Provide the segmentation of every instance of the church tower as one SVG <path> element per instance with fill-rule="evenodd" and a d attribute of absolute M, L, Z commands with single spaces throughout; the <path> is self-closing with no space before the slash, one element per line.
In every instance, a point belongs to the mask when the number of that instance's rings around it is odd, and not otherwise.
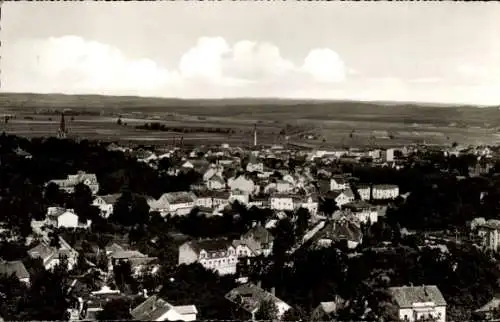
<path fill-rule="evenodd" d="M 57 136 L 59 139 L 63 139 L 66 138 L 67 132 L 64 115 L 64 111 L 63 113 L 62 111 L 61 116 L 59 128 L 57 132 Z"/>

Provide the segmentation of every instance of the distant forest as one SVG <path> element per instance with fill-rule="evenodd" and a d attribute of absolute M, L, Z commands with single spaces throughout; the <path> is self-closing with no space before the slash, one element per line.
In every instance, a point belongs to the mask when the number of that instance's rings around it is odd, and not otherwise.
<path fill-rule="evenodd" d="M 175 132 L 184 133 L 212 133 L 229 134 L 233 134 L 237 132 L 233 129 L 229 128 L 211 127 L 175 127 L 167 126 L 163 124 L 156 122 L 151 123 L 144 123 L 146 124 L 136 126 L 137 129 L 155 131 Z"/>

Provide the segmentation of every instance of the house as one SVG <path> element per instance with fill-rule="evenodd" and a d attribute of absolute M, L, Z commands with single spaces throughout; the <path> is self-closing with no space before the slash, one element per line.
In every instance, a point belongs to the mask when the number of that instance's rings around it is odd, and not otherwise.
<path fill-rule="evenodd" d="M 173 192 L 164 194 L 157 200 L 147 200 L 150 207 L 150 211 L 158 211 L 162 216 L 166 216 L 167 214 L 176 215 L 186 215 L 192 210 L 195 205 L 196 199 L 197 198 L 195 194 L 191 192 Z"/>
<path fill-rule="evenodd" d="M 231 196 L 230 192 L 226 191 L 216 191 L 211 195 L 213 196 L 212 199 L 213 206 L 214 208 L 227 205 L 229 204 L 230 194 Z"/>
<path fill-rule="evenodd" d="M 186 242 L 179 247 L 179 253 L 178 264 L 190 264 L 196 262 L 198 262 L 207 269 L 215 270 L 219 275 L 236 274 L 237 258 L 236 250 L 231 241 L 224 239 L 206 239 L 204 240 L 195 240 Z"/>
<path fill-rule="evenodd" d="M 492 320 L 498 318 L 498 316 L 500 312 L 500 298 L 495 297 L 480 308 L 474 311 L 475 315 L 479 317 L 478 321 L 479 320 L 485 321 L 488 320 Z"/>
<path fill-rule="evenodd" d="M 361 222 L 365 224 L 369 223 L 372 224 L 378 221 L 378 208 L 364 201 L 358 200 L 360 201 L 354 201 L 343 205 L 341 209 L 349 211 L 353 215 Z"/>
<path fill-rule="evenodd" d="M 378 185 L 373 185 L 372 188 L 372 198 L 375 200 L 381 200 L 394 199 L 398 197 L 399 195 L 399 188 L 397 185 L 387 184 L 382 184 Z"/>
<path fill-rule="evenodd" d="M 315 194 L 311 194 L 307 196 L 299 199 L 298 200 L 298 204 L 295 208 L 303 208 L 307 209 L 312 216 L 316 215 L 318 210 L 318 198 Z"/>
<path fill-rule="evenodd" d="M 217 173 L 213 175 L 206 181 L 205 182 L 206 185 L 209 190 L 222 190 L 226 188 L 226 183 L 222 175 Z"/>
<path fill-rule="evenodd" d="M 269 293 L 260 287 L 251 283 L 246 283 L 248 284 L 241 285 L 233 289 L 225 295 L 225 298 L 247 312 L 253 321 L 257 321 L 255 315 L 259 309 L 262 302 L 266 301 L 270 301 L 274 303 L 278 310 L 278 319 L 282 317 L 286 312 L 292 308 L 287 303 L 275 296 L 274 287 Z"/>
<path fill-rule="evenodd" d="M 245 170 L 248 172 L 260 172 L 260 173 L 264 172 L 264 165 L 262 162 L 258 162 L 254 154 L 255 153 L 251 153 L 249 158 L 249 162 L 248 162 Z"/>
<path fill-rule="evenodd" d="M 270 196 L 270 208 L 274 210 L 286 210 L 293 211 L 295 208 L 295 199 L 293 195 L 289 194 L 283 194 L 275 193 Z"/>
<path fill-rule="evenodd" d="M 196 191 L 196 196 L 195 205 L 196 207 L 213 208 L 213 194 L 209 192 L 205 191 L 198 191 L 197 193 Z"/>
<path fill-rule="evenodd" d="M 242 191 L 250 195 L 256 193 L 259 188 L 254 182 L 254 181 L 247 177 L 243 175 L 239 175 L 241 176 L 230 178 L 228 181 L 228 187 L 232 190 L 237 190 Z"/>
<path fill-rule="evenodd" d="M 83 171 L 78 171 L 77 175 L 68 175 L 67 179 L 58 180 L 52 180 L 48 183 L 54 183 L 59 186 L 59 188 L 67 193 L 73 193 L 76 185 L 80 183 L 87 185 L 90 189 L 93 195 L 97 194 L 99 188 L 99 184 L 97 178 L 95 174 L 89 174 Z"/>
<path fill-rule="evenodd" d="M 133 309 L 130 313 L 134 321 L 195 321 L 198 311 L 194 305 L 178 306 L 174 306 L 155 295 L 153 295 Z"/>
<path fill-rule="evenodd" d="M 222 175 L 224 171 L 224 167 L 222 165 L 216 164 L 218 165 L 211 164 L 207 170 L 203 175 L 203 181 L 205 182 L 209 180 L 212 177 L 217 174 L 222 176 Z"/>
<path fill-rule="evenodd" d="M 382 158 L 384 162 L 393 162 L 395 158 L 395 150 L 394 148 L 390 148 L 385 150 L 380 154 L 382 154 Z"/>
<path fill-rule="evenodd" d="M 121 299 L 125 298 L 125 295 L 121 294 L 119 290 L 112 290 L 107 286 L 103 286 L 100 290 L 92 292 L 90 295 L 85 297 L 85 299 L 79 299 L 79 311 L 81 312 L 80 316 L 82 320 L 91 321 L 97 321 L 97 314 L 102 311 L 106 303 L 112 300 Z"/>
<path fill-rule="evenodd" d="M 9 276 L 14 275 L 22 282 L 29 285 L 30 283 L 30 276 L 27 270 L 22 261 L 16 260 L 18 261 L 5 261 L 1 259 L 0 260 L 0 275 L 5 275 Z"/>
<path fill-rule="evenodd" d="M 357 220 L 345 216 L 341 216 L 325 223 L 323 228 L 313 237 L 316 242 L 316 246 L 322 247 L 326 246 L 327 247 L 336 242 L 344 241 L 347 243 L 347 247 L 351 249 L 355 248 L 362 243 L 362 238 L 363 236 L 360 224 Z"/>
<path fill-rule="evenodd" d="M 126 262 L 130 263 L 133 275 L 137 277 L 142 274 L 145 269 L 151 273 L 155 273 L 159 268 L 158 261 L 156 257 L 150 257 L 138 251 L 134 250 L 124 250 L 112 251 L 109 255 L 108 271 L 112 271 L 113 267 L 121 263 Z"/>
<path fill-rule="evenodd" d="M 96 196 L 94 199 L 92 204 L 100 209 L 100 215 L 104 218 L 106 219 L 113 214 L 114 206 L 114 205 L 119 198 L 120 198 L 121 194 L 108 194 L 110 195 Z"/>
<path fill-rule="evenodd" d="M 76 215 L 72 209 L 68 209 L 57 207 L 48 207 L 45 223 L 46 225 L 53 226 L 59 228 L 89 228 L 91 224 L 90 220 L 86 223 L 80 223 L 78 215 Z"/>
<path fill-rule="evenodd" d="M 28 255 L 32 258 L 40 258 L 46 270 L 50 270 L 59 264 L 61 259 L 63 257 L 67 260 L 68 270 L 72 270 L 77 261 L 78 256 L 78 252 L 71 247 L 63 238 L 59 237 L 59 241 L 60 247 L 58 248 L 49 246 L 49 244 L 44 241 L 28 251 Z"/>
<path fill-rule="evenodd" d="M 500 244 L 500 220 L 491 219 L 487 221 L 484 220 L 484 218 L 475 218 L 471 225 L 473 230 L 477 231 L 477 235 L 481 240 L 482 248 L 496 252 L 499 250 Z"/>
<path fill-rule="evenodd" d="M 348 188 L 349 186 L 349 184 L 346 179 L 342 176 L 334 176 L 334 177 L 330 179 L 330 190 L 333 191 L 342 191 Z"/>
<path fill-rule="evenodd" d="M 361 200 L 370 200 L 371 198 L 371 189 L 370 185 L 362 184 L 361 184 L 356 187 L 357 191 Z"/>
<path fill-rule="evenodd" d="M 389 292 L 398 308 L 400 319 L 411 322 L 427 318 L 435 319 L 435 321 L 440 322 L 446 321 L 446 310 L 447 304 L 442 294 L 436 285 L 426 285 L 424 286 L 413 286 L 391 287 L 389 288 Z"/>
<path fill-rule="evenodd" d="M 237 190 L 231 190 L 229 198 L 229 202 L 234 204 L 235 200 L 244 205 L 247 205 L 249 202 L 249 195 L 243 191 Z"/>
<path fill-rule="evenodd" d="M 268 256 L 272 251 L 274 238 L 272 234 L 268 230 L 258 223 L 254 223 L 252 228 L 240 237 L 240 241 L 248 246 L 253 252 L 257 256 L 261 254 Z"/>
<path fill-rule="evenodd" d="M 354 201 L 354 195 L 350 189 L 347 189 L 343 191 L 331 191 L 325 196 L 326 198 L 331 199 L 335 201 L 337 206 L 341 207 L 346 204 L 351 202 Z"/>
<path fill-rule="evenodd" d="M 276 185 L 276 191 L 279 193 L 286 193 L 291 192 L 294 188 L 293 184 L 287 181 L 283 180 L 277 180 Z"/>
<path fill-rule="evenodd" d="M 336 313 L 344 306 L 345 302 L 341 297 L 337 295 L 333 301 L 324 302 L 320 302 L 320 303 L 313 311 L 311 315 L 311 321 L 328 321 L 332 320 L 333 316 L 332 315 Z"/>

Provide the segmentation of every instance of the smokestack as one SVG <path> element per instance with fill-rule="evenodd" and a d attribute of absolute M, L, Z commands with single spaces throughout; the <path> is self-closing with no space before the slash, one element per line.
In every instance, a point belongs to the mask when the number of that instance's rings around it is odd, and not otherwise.
<path fill-rule="evenodd" d="M 257 146 L 257 124 L 255 124 L 254 127 L 254 146 Z"/>

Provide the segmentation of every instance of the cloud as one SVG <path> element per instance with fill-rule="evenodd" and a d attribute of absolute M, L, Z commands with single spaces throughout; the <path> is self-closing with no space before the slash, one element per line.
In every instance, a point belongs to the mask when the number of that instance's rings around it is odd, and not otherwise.
<path fill-rule="evenodd" d="M 450 75 L 444 73 L 418 78 L 391 77 L 391 70 L 386 71 L 387 77 L 370 75 L 345 63 L 344 59 L 332 48 L 312 48 L 300 59 L 293 61 L 273 43 L 245 40 L 229 43 L 223 37 L 202 37 L 181 55 L 179 61 L 170 63 L 168 69 L 152 59 L 129 57 L 117 47 L 75 36 L 65 36 L 45 39 L 22 39 L 12 43 L 2 42 L 2 90 L 18 92 L 65 93 L 77 93 L 195 98 L 243 97 L 264 97 L 416 101 L 461 102 L 492 104 L 500 104 L 500 98 L 497 90 L 500 86 L 500 70 L 465 64 L 456 68 Z"/>
<path fill-rule="evenodd" d="M 64 36 L 56 38 L 23 40 L 3 46 L 2 61 L 4 62 L 2 71 L 3 89 L 7 91 L 24 91 L 78 93 L 133 94 L 171 96 L 195 96 L 213 92 L 213 88 L 241 88 L 245 92 L 251 92 L 248 87 L 279 83 L 292 79 L 299 79 L 301 86 L 312 86 L 323 83 L 336 83 L 344 81 L 347 73 L 344 64 L 338 54 L 331 49 L 312 49 L 301 64 L 295 64 L 283 56 L 278 47 L 271 43 L 243 40 L 231 45 L 222 37 L 201 37 L 194 46 L 184 53 L 174 69 L 169 70 L 149 59 L 131 59 L 116 47 L 75 36 Z"/>

